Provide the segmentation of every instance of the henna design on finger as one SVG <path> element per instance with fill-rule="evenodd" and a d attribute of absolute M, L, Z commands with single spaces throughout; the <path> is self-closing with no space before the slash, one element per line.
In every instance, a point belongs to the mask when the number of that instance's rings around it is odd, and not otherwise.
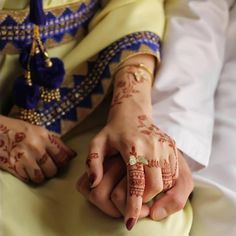
<path fill-rule="evenodd" d="M 142 197 L 144 192 L 145 186 L 145 178 L 144 174 L 143 165 L 139 163 L 135 164 L 137 165 L 129 166 L 129 171 L 128 169 L 129 175 L 129 192 L 130 196 Z"/>
<path fill-rule="evenodd" d="M 163 187 L 163 191 L 167 191 L 168 190 L 172 187 L 173 187 L 173 182 L 172 178 L 171 167 L 169 163 L 165 160 L 164 161 L 161 168 L 162 173 Z"/>
<path fill-rule="evenodd" d="M 174 151 L 175 160 L 175 164 L 174 171 L 172 174 L 172 178 L 176 179 L 177 178 L 178 168 L 178 153 L 175 141 L 169 136 L 165 133 L 163 132 L 156 126 L 149 121 L 149 118 L 145 115 L 142 115 L 138 116 L 138 127 L 141 133 L 142 133 L 149 136 L 153 136 L 158 138 L 158 142 L 163 143 L 167 143 L 170 148 Z"/>
<path fill-rule="evenodd" d="M 58 149 L 58 153 L 55 155 L 57 158 L 57 163 L 56 163 L 58 167 L 62 167 L 66 165 L 72 157 L 70 152 L 65 149 L 60 143 L 58 140 L 58 139 L 55 135 L 49 134 L 48 135 L 49 141 Z"/>
<path fill-rule="evenodd" d="M 93 159 L 98 159 L 99 157 L 98 153 L 90 153 L 87 158 L 86 160 L 86 164 L 89 169 L 91 164 L 91 163 Z"/>
<path fill-rule="evenodd" d="M 142 197 L 144 192 L 145 186 L 145 178 L 143 164 L 137 162 L 135 165 L 128 165 L 129 184 L 129 195 L 131 196 Z M 130 155 L 135 156 L 137 159 L 137 153 L 134 146 L 132 146 L 130 153 Z"/>
<path fill-rule="evenodd" d="M 39 169 L 34 169 L 34 180 L 37 182 L 42 182 L 44 179 L 44 177 L 41 170 Z"/>
<path fill-rule="evenodd" d="M 38 165 L 40 165 L 40 166 L 45 164 L 46 163 L 48 159 L 48 155 L 45 153 L 38 161 Z"/>

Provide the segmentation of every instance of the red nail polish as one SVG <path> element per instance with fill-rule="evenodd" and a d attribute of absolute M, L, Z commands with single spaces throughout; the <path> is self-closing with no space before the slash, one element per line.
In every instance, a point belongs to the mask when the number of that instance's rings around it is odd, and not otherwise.
<path fill-rule="evenodd" d="M 136 220 L 134 219 L 136 218 L 129 218 L 126 223 L 126 228 L 130 231 L 133 227 L 134 225 Z"/>
<path fill-rule="evenodd" d="M 95 174 L 91 174 L 89 177 L 89 183 L 90 187 L 92 187 L 96 178 Z"/>

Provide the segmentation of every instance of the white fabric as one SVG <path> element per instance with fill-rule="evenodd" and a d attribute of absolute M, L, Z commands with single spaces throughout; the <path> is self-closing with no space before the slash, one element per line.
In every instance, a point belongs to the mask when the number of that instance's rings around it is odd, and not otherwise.
<path fill-rule="evenodd" d="M 167 38 L 164 44 L 162 69 L 156 81 L 153 93 L 154 117 L 156 124 L 176 139 L 177 145 L 188 157 L 193 171 L 200 167 L 209 166 L 204 169 L 194 173 L 195 186 L 192 203 L 194 218 L 191 236 L 236 236 L 236 230 L 236 46 L 236 0 L 190 0 L 188 1 L 179 1 L 178 5 L 169 5 L 167 9 L 170 17 L 167 27 Z"/>
<path fill-rule="evenodd" d="M 194 213 L 194 222 L 192 230 L 192 236 L 212 236 L 210 235 L 219 236 L 236 236 L 236 49 L 235 45 L 236 39 L 236 2 L 231 12 L 226 44 L 225 63 L 216 93 L 216 107 L 215 124 L 213 142 L 213 148 L 208 168 L 205 169 L 199 172 L 194 175 L 196 186 L 192 203 L 193 203 Z"/>
<path fill-rule="evenodd" d="M 195 0 L 189 1 L 183 0 L 167 2 L 166 7 L 168 19 L 166 37 L 163 47 L 163 59 L 161 69 L 154 85 L 153 94 L 153 103 L 154 111 L 153 116 L 158 126 L 164 130 L 176 140 L 179 149 L 203 166 L 208 164 L 211 148 L 214 118 L 214 105 L 213 96 L 219 77 L 221 69 L 223 64 L 225 32 L 228 24 L 228 5 L 225 0 L 207 0 L 203 1 Z"/>

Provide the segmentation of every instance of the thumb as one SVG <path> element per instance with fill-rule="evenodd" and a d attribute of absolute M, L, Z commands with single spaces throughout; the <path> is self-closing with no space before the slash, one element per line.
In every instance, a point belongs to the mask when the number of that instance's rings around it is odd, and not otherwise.
<path fill-rule="evenodd" d="M 87 158 L 86 160 L 87 172 L 89 180 L 90 188 L 94 188 L 95 187 L 99 184 L 103 177 L 103 164 L 106 147 L 106 140 L 104 135 L 98 135 L 91 142 Z"/>

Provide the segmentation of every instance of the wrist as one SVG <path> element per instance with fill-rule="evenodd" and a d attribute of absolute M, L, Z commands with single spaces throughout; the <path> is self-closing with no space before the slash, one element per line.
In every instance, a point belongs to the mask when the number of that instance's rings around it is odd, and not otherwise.
<path fill-rule="evenodd" d="M 149 117 L 153 116 L 152 115 L 152 107 L 151 100 L 149 101 L 139 101 L 136 99 L 130 98 L 132 99 L 127 100 L 120 104 L 115 106 L 111 106 L 108 117 L 108 120 L 110 120 L 114 118 L 115 117 L 119 117 L 124 116 L 126 117 L 131 115 L 136 117 L 140 115 L 140 114 L 144 114 Z"/>

